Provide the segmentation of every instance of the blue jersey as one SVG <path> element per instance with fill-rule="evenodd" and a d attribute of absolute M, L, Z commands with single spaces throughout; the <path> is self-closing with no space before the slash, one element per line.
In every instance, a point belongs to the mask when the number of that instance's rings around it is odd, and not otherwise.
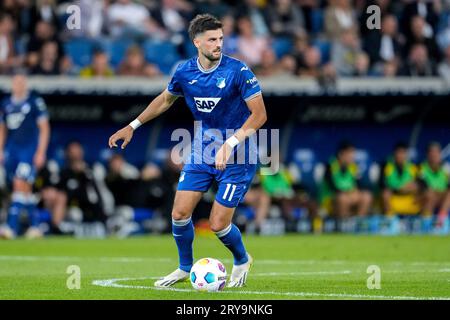
<path fill-rule="evenodd" d="M 46 105 L 43 99 L 35 94 L 30 93 L 27 98 L 21 101 L 15 101 L 11 96 L 4 99 L 0 104 L 1 123 L 5 124 L 8 131 L 7 138 L 7 145 L 11 148 L 15 148 L 32 149 L 37 147 L 39 132 L 37 124 L 40 119 L 48 118 L 48 115 Z"/>
<path fill-rule="evenodd" d="M 167 91 L 176 96 L 183 96 L 196 121 L 201 121 L 201 126 L 196 126 L 194 141 L 192 146 L 191 163 L 205 163 L 211 165 L 215 163 L 214 159 L 215 153 L 225 140 L 241 127 L 251 114 L 245 102 L 262 93 L 258 81 L 252 71 L 242 62 L 226 55 L 222 55 L 218 64 L 212 69 L 204 70 L 198 61 L 197 56 L 179 65 L 168 85 Z M 239 154 L 245 154 L 245 164 L 249 162 L 252 153 L 256 157 L 256 144 L 251 140 L 241 144 L 233 151 Z"/>

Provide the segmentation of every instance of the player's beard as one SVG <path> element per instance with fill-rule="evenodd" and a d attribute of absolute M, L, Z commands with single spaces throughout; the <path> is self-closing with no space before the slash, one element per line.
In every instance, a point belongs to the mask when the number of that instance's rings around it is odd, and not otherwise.
<path fill-rule="evenodd" d="M 208 60 L 212 61 L 216 61 L 220 60 L 220 55 L 217 57 L 213 56 L 214 52 L 210 53 L 206 52 L 203 52 L 203 54 Z M 221 53 L 221 50 L 218 51 Z M 215 51 L 217 51 L 216 49 Z"/>

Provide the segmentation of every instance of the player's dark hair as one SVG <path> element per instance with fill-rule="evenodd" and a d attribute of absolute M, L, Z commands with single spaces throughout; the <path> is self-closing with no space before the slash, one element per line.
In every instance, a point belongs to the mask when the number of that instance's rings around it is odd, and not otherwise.
<path fill-rule="evenodd" d="M 442 148 L 440 143 L 436 141 L 434 141 L 430 142 L 427 146 L 427 153 L 430 152 L 431 149 L 436 148 L 440 149 Z"/>
<path fill-rule="evenodd" d="M 408 145 L 404 142 L 398 142 L 394 147 L 394 152 L 401 150 L 406 150 L 408 149 Z"/>
<path fill-rule="evenodd" d="M 200 14 L 195 17 L 195 18 L 191 20 L 188 31 L 190 39 L 193 41 L 194 39 L 197 35 L 209 30 L 214 30 L 221 29 L 222 25 L 221 21 L 212 15 L 208 14 Z"/>
<path fill-rule="evenodd" d="M 341 142 L 340 142 L 338 147 L 337 150 L 337 155 L 344 151 L 351 150 L 355 149 L 355 147 L 351 142 L 347 141 L 343 141 Z"/>

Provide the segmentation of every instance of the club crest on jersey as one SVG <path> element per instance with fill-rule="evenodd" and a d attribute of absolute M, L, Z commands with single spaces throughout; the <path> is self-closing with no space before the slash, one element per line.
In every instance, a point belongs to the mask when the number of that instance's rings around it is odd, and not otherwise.
<path fill-rule="evenodd" d="M 226 83 L 225 82 L 225 78 L 217 78 L 216 86 L 221 89 L 225 87 Z"/>
<path fill-rule="evenodd" d="M 213 111 L 213 110 L 217 105 L 221 99 L 222 98 L 216 98 L 210 97 L 206 98 L 194 97 L 195 103 L 197 108 L 200 112 L 204 112 L 209 113 Z"/>

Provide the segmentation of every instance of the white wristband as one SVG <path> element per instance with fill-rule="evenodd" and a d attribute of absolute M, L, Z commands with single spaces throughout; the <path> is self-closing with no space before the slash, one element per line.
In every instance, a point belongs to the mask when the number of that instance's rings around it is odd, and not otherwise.
<path fill-rule="evenodd" d="M 129 125 L 135 130 L 143 124 L 137 119 L 136 119 L 132 121 Z"/>
<path fill-rule="evenodd" d="M 239 144 L 239 140 L 234 135 L 232 136 L 228 139 L 227 138 L 226 142 L 231 148 L 233 148 L 237 145 Z"/>

